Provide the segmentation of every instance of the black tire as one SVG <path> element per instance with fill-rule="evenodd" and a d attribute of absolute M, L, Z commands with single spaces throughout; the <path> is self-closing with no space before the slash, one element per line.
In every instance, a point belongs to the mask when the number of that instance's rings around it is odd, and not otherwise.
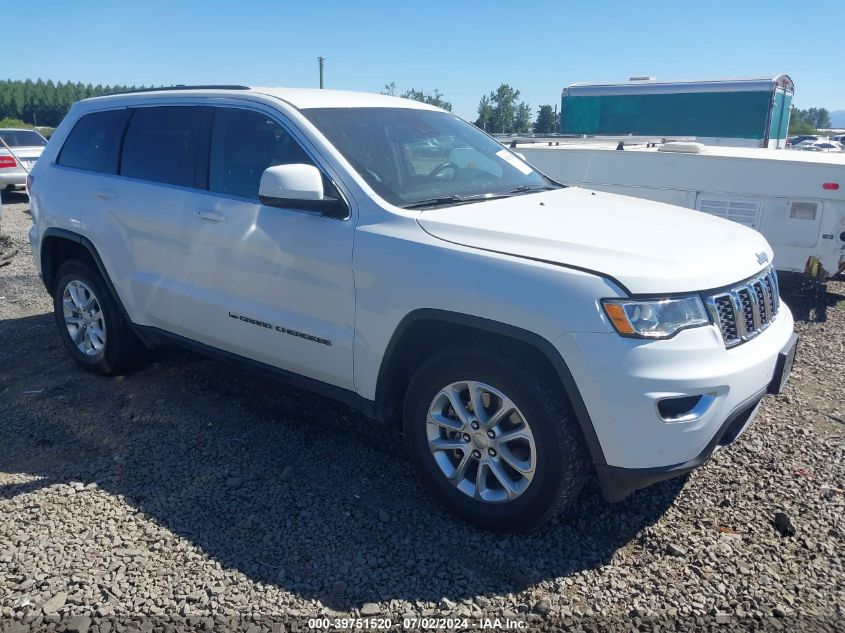
<path fill-rule="evenodd" d="M 108 289 L 100 274 L 87 263 L 79 260 L 67 260 L 59 269 L 56 274 L 57 281 L 53 292 L 54 313 L 61 340 L 76 363 L 84 369 L 96 374 L 109 376 L 123 373 L 135 367 L 142 357 L 145 350 L 144 346 L 134 333 Z M 92 355 L 83 354 L 74 342 L 65 322 L 63 300 L 65 289 L 74 281 L 83 283 L 93 291 L 102 314 L 105 325 L 105 341 L 102 349 Z"/>
<path fill-rule="evenodd" d="M 429 359 L 418 369 L 410 384 L 405 403 L 404 428 L 409 451 L 424 484 L 451 510 L 466 520 L 482 528 L 505 532 L 524 531 L 538 526 L 574 502 L 582 490 L 591 466 L 581 432 L 560 386 L 552 384 L 542 377 L 530 374 L 506 357 L 487 351 L 467 347 L 440 352 Z M 485 383 L 507 395 L 522 414 L 534 437 L 536 460 L 534 475 L 526 489 L 512 501 L 492 503 L 473 498 L 453 485 L 437 464 L 429 447 L 426 425 L 429 408 L 435 396 L 448 385 L 465 379 Z"/>

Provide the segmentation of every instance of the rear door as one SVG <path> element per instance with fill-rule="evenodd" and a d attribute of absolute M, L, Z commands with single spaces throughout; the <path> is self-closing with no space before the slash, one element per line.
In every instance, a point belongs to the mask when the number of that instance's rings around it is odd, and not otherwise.
<path fill-rule="evenodd" d="M 47 185 L 38 188 L 37 201 L 33 208 L 37 215 L 46 215 L 46 224 L 81 234 L 91 240 L 103 262 L 120 299 L 134 321 L 138 303 L 133 295 L 131 281 L 133 260 L 126 231 L 114 228 L 111 219 L 116 212 L 120 213 L 120 195 L 121 180 L 117 175 L 120 153 L 121 140 L 132 111 L 126 107 L 86 113 L 79 118 L 65 140 L 54 164 L 38 166 L 39 179 L 44 179 Z"/>
<path fill-rule="evenodd" d="M 131 296 L 133 322 L 153 326 L 186 336 L 191 335 L 196 312 L 191 272 L 191 237 L 196 224 L 193 214 L 207 181 L 207 145 L 212 109 L 195 105 L 168 106 L 133 108 L 123 139 L 118 182 L 114 184 L 104 183 L 92 194 L 103 201 L 103 211 L 111 216 L 102 239 L 106 249 L 119 263 L 121 288 Z"/>

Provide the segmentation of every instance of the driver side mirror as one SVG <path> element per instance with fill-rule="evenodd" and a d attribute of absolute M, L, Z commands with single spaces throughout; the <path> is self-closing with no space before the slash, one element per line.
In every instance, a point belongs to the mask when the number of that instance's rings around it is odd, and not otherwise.
<path fill-rule="evenodd" d="M 322 174 L 315 166 L 306 164 L 288 164 L 268 167 L 262 174 L 259 187 L 259 198 L 262 204 L 269 206 L 299 210 L 315 211 L 334 218 L 347 218 L 349 209 L 342 199 L 325 195 Z"/>

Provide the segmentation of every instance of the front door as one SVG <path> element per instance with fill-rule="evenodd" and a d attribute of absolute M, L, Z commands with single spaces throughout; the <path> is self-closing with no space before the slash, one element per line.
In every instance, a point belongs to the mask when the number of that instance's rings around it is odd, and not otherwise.
<path fill-rule="evenodd" d="M 192 272 L 197 310 L 194 318 L 195 338 L 208 345 L 342 387 L 352 389 L 352 345 L 354 325 L 354 283 L 352 269 L 353 219 L 337 220 L 314 212 L 265 206 L 258 201 L 259 182 L 264 169 L 272 165 L 315 162 L 275 117 L 259 110 L 232 107 L 215 107 L 213 120 L 208 165 L 208 193 L 198 196 L 194 212 L 191 249 Z"/>

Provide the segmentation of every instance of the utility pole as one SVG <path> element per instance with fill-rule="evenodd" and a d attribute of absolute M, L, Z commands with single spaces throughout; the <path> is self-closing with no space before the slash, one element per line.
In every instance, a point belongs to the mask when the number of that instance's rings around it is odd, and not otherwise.
<path fill-rule="evenodd" d="M 319 85 L 320 89 L 324 89 L 324 67 L 326 59 L 322 56 L 318 56 L 319 70 Z"/>

